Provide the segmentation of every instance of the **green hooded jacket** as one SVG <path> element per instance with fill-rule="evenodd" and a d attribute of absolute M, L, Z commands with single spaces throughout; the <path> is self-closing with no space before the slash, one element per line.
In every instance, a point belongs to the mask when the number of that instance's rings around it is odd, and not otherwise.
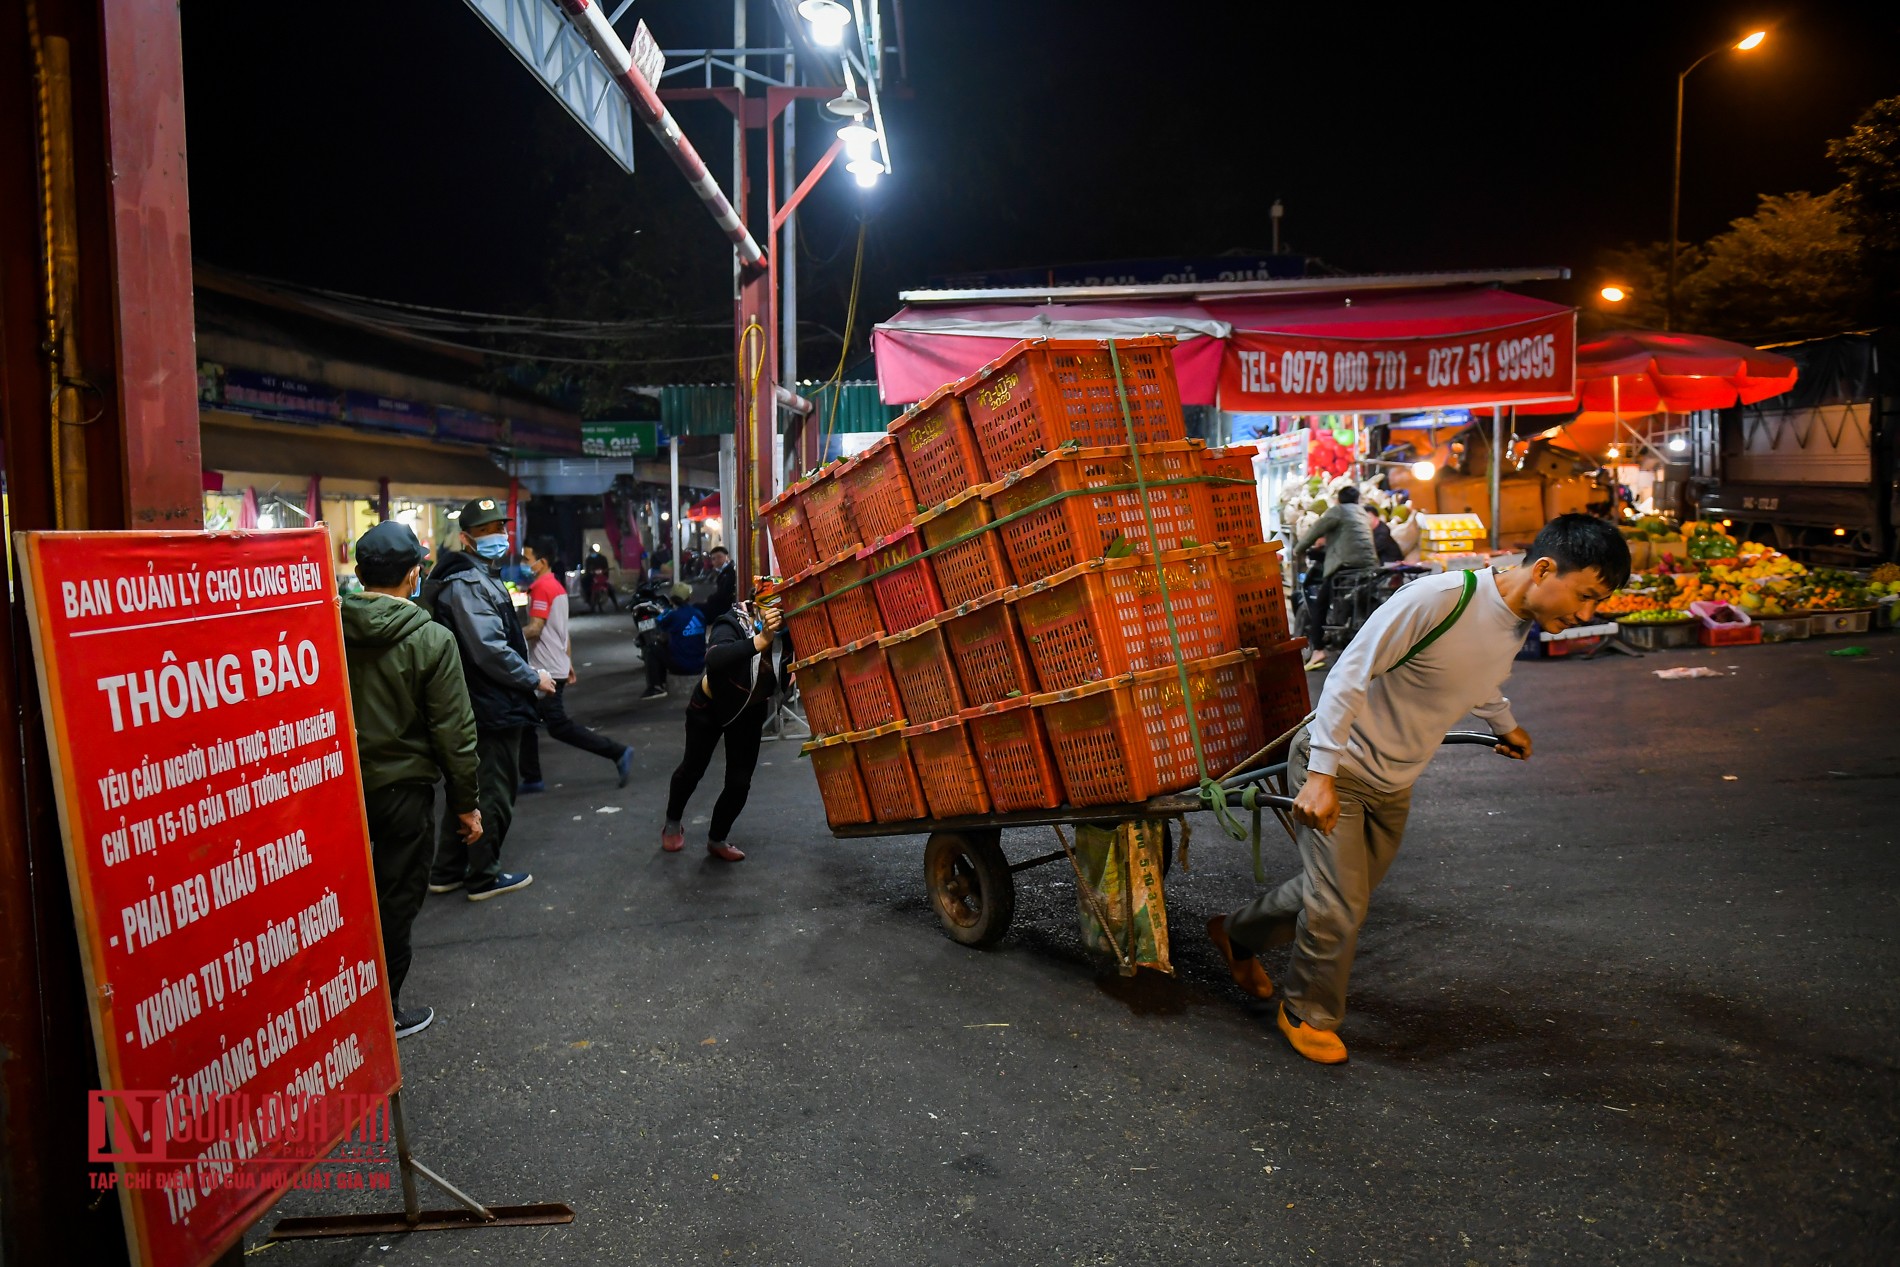
<path fill-rule="evenodd" d="M 478 808 L 476 729 L 455 638 L 421 606 L 386 595 L 364 592 L 343 596 L 341 610 L 359 756 L 366 792 L 402 783 L 431 783 L 446 776 L 451 811 L 459 815 Z"/>

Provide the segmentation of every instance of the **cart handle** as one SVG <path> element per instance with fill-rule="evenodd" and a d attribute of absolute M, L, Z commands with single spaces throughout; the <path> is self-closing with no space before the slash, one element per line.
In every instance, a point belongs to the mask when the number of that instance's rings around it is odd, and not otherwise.
<path fill-rule="evenodd" d="M 1447 734 L 1442 741 L 1445 746 L 1470 745 L 1496 748 L 1503 744 L 1502 736 L 1485 733 L 1464 731 L 1454 731 Z"/>

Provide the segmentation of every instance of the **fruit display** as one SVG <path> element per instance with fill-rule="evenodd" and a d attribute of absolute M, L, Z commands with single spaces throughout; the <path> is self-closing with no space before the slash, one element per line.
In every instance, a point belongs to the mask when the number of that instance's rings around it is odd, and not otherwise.
<path fill-rule="evenodd" d="M 1622 620 L 1650 613 L 1685 613 L 1695 601 L 1731 603 L 1757 618 L 1775 618 L 1811 612 L 1854 610 L 1871 606 L 1888 594 L 1900 594 L 1900 566 L 1888 564 L 1874 571 L 1872 580 L 1850 571 L 1825 567 L 1809 568 L 1756 541 L 1739 541 L 1712 524 L 1690 524 L 1684 529 L 1687 559 L 1664 553 L 1653 572 L 1633 574 L 1627 584 L 1598 607 L 1600 614 Z"/>
<path fill-rule="evenodd" d="M 1688 557 L 1692 560 L 1732 559 L 1739 557 L 1741 546 L 1735 539 L 1717 525 L 1704 522 L 1690 524 L 1684 531 Z"/>
<path fill-rule="evenodd" d="M 1635 611 L 1618 617 L 1619 623 L 1642 624 L 1678 624 L 1688 622 L 1696 618 L 1686 611 L 1653 608 Z"/>

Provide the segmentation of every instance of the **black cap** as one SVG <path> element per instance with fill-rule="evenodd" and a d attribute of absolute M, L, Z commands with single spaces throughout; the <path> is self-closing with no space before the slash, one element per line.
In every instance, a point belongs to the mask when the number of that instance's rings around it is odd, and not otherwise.
<path fill-rule="evenodd" d="M 406 524 L 393 520 L 376 524 L 358 539 L 355 549 L 355 557 L 358 563 L 378 570 L 400 568 L 404 572 L 422 562 L 426 556 L 426 551 L 412 530 Z"/>
<path fill-rule="evenodd" d="M 491 498 L 476 498 L 466 503 L 459 516 L 459 526 L 462 531 L 475 535 L 470 529 L 484 524 L 505 522 L 510 518 L 505 503 Z"/>

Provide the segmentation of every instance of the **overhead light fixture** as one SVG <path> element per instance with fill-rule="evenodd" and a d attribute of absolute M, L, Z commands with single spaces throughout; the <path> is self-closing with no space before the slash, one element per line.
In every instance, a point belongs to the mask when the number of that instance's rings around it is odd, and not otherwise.
<path fill-rule="evenodd" d="M 1683 452 L 1688 448 L 1686 440 L 1683 436 L 1679 435 L 1669 441 L 1668 447 L 1673 452 Z"/>
<path fill-rule="evenodd" d="M 1724 528 L 1732 527 L 1732 520 L 1727 518 L 1726 518 L 1721 521 L 1721 526 Z"/>
<path fill-rule="evenodd" d="M 1620 450 L 1617 445 L 1611 444 L 1607 450 L 1607 456 L 1611 459 L 1617 459 L 1620 455 Z"/>
<path fill-rule="evenodd" d="M 853 119 L 859 119 L 870 111 L 870 105 L 856 93 L 852 85 L 849 84 L 841 95 L 826 102 L 824 108 L 834 116 Z"/>
<path fill-rule="evenodd" d="M 837 0 L 801 0 L 797 12 L 810 23 L 813 40 L 819 45 L 834 46 L 841 44 L 845 28 L 851 21 L 851 12 Z"/>
<path fill-rule="evenodd" d="M 1601 298 L 1610 303 L 1616 303 L 1621 302 L 1628 297 L 1628 292 L 1622 287 L 1615 285 L 1606 285 L 1600 291 Z"/>
<path fill-rule="evenodd" d="M 1410 472 L 1413 478 L 1422 481 L 1429 481 L 1434 478 L 1436 470 L 1435 464 L 1429 460 L 1420 460 L 1413 463 L 1410 468 Z"/>
<path fill-rule="evenodd" d="M 1838 537 L 1844 537 L 1846 534 L 1846 529 L 1843 527 L 1837 527 L 1833 530 L 1833 534 Z"/>
<path fill-rule="evenodd" d="M 864 124 L 861 120 L 855 118 L 836 133 L 844 145 L 847 158 L 852 161 L 869 160 L 872 156 L 872 148 L 877 139 L 877 132 Z"/>
<path fill-rule="evenodd" d="M 868 157 L 852 161 L 846 164 L 846 170 L 852 173 L 861 187 L 868 188 L 874 186 L 878 178 L 885 170 L 884 164 Z"/>
<path fill-rule="evenodd" d="M 1737 42 L 1734 47 L 1738 51 L 1750 51 L 1762 44 L 1766 37 L 1766 30 L 1752 32 Z"/>

